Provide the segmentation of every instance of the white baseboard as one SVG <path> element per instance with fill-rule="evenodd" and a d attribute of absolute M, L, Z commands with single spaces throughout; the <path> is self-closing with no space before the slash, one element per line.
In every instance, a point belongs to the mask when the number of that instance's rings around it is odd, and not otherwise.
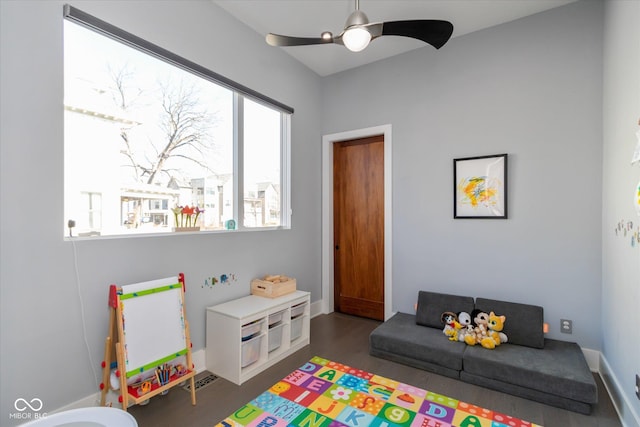
<path fill-rule="evenodd" d="M 194 369 L 195 369 L 197 373 L 199 373 L 205 370 L 206 370 L 205 351 L 205 349 L 203 349 L 192 352 L 192 361 L 194 365 Z"/>
<path fill-rule="evenodd" d="M 600 372 L 600 361 L 601 353 L 598 351 L 585 348 L 581 348 L 589 367 L 592 372 Z"/>
<path fill-rule="evenodd" d="M 640 426 L 640 417 L 634 408 L 633 404 L 629 400 L 629 395 L 625 393 L 616 376 L 611 369 L 609 364 L 604 356 L 600 353 L 600 368 L 599 372 L 604 384 L 616 410 L 623 427 L 629 427 Z"/>
<path fill-rule="evenodd" d="M 90 407 L 99 406 L 101 397 L 101 393 L 97 391 L 97 393 L 90 395 L 72 403 L 67 405 L 48 412 L 48 414 L 52 414 L 69 410 Z"/>
<path fill-rule="evenodd" d="M 321 314 L 326 314 L 323 309 L 323 301 L 321 300 L 317 300 L 319 301 L 312 302 L 310 306 L 310 314 L 311 318 L 313 318 Z"/>

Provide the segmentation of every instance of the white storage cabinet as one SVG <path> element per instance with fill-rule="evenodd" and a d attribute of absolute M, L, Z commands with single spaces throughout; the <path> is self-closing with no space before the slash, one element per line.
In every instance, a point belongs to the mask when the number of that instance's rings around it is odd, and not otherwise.
<path fill-rule="evenodd" d="M 207 308 L 206 319 L 206 367 L 209 371 L 234 383 L 239 385 L 259 373 L 298 350 L 309 344 L 310 330 L 310 292 L 297 291 L 277 298 L 268 298 L 252 295 Z"/>

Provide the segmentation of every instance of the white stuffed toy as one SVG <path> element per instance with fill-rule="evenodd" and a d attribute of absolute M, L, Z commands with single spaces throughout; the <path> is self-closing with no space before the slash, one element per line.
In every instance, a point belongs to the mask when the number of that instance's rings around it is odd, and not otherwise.
<path fill-rule="evenodd" d="M 470 313 L 464 312 L 460 312 L 458 315 L 458 322 L 462 327 L 458 334 L 458 341 L 465 342 L 465 337 L 470 334 L 474 333 L 471 317 Z"/>

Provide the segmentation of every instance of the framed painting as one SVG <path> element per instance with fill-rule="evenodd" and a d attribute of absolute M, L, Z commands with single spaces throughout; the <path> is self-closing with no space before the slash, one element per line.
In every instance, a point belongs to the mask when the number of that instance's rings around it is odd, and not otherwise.
<path fill-rule="evenodd" d="M 454 218 L 459 219 L 463 218 L 476 219 L 507 219 L 507 154 L 494 155 L 453 159 L 454 175 Z"/>

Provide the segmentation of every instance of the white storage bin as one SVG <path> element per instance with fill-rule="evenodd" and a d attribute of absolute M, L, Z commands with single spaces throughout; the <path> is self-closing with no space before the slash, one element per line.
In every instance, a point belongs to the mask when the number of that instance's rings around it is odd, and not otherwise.
<path fill-rule="evenodd" d="M 306 303 L 301 303 L 291 307 L 291 317 L 294 318 L 304 313 L 305 307 L 306 307 Z"/>
<path fill-rule="evenodd" d="M 268 323 L 269 327 L 281 321 L 282 321 L 284 313 L 287 310 L 283 310 L 276 313 L 269 315 Z"/>
<path fill-rule="evenodd" d="M 242 326 L 242 334 L 241 334 L 243 341 L 245 341 L 250 337 L 260 331 L 263 320 L 261 318 L 260 320 L 252 322 L 248 324 Z"/>
<path fill-rule="evenodd" d="M 293 341 L 301 336 L 302 332 L 303 322 L 304 316 L 299 316 L 296 318 L 291 320 L 291 329 L 290 340 Z"/>
<path fill-rule="evenodd" d="M 269 329 L 269 335 L 268 352 L 272 352 L 281 346 L 282 340 L 282 335 L 284 324 L 280 324 L 274 326 Z"/>
<path fill-rule="evenodd" d="M 259 359 L 260 353 L 261 342 L 264 335 L 262 334 L 242 343 L 242 354 L 241 367 L 243 368 L 250 365 L 255 362 Z"/>

